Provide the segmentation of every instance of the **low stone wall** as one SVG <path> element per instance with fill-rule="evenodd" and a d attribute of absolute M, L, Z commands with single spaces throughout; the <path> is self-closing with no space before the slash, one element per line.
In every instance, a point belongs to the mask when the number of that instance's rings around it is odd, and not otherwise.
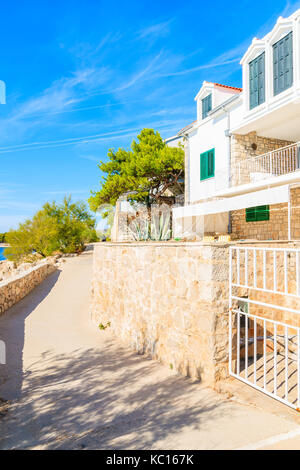
<path fill-rule="evenodd" d="M 91 313 L 95 324 L 111 328 L 115 334 L 139 353 L 146 353 L 185 375 L 196 378 L 210 385 L 227 376 L 228 372 L 228 246 L 199 243 L 169 243 L 162 243 L 96 244 L 94 248 L 94 265 L 92 285 L 92 300 Z"/>
<path fill-rule="evenodd" d="M 29 293 L 35 287 L 43 281 L 46 277 L 57 269 L 55 265 L 48 262 L 44 262 L 14 277 L 5 280 L 0 283 L 0 315 L 19 301 Z"/>

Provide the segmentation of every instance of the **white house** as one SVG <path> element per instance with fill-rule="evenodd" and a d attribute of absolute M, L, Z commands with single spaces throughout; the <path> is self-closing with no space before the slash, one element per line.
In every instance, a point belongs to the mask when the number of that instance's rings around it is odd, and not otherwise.
<path fill-rule="evenodd" d="M 175 236 L 214 234 L 231 233 L 233 238 L 258 239 L 300 239 L 300 178 L 299 163 L 300 135 L 300 9 L 288 18 L 279 18 L 272 31 L 262 39 L 254 39 L 241 61 L 243 76 L 243 89 L 212 83 L 204 82 L 195 99 L 197 107 L 197 120 L 180 131 L 177 136 L 184 137 L 186 158 L 186 181 L 185 206 L 173 209 Z"/>

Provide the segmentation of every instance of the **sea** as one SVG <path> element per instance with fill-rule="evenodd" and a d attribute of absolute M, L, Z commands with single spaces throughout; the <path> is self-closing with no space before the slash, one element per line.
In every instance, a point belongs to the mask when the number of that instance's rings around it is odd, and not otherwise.
<path fill-rule="evenodd" d="M 0 247 L 0 261 L 5 260 L 6 259 L 4 255 L 4 247 Z"/>

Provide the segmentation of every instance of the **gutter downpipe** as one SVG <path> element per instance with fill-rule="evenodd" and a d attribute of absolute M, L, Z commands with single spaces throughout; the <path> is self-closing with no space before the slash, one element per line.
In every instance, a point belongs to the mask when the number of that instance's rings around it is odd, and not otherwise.
<path fill-rule="evenodd" d="M 225 107 L 227 106 L 223 106 L 222 108 L 227 115 L 227 129 L 225 132 L 225 134 L 228 140 L 227 150 L 228 154 L 228 170 L 227 168 L 228 174 L 228 188 L 230 188 L 231 184 L 231 139 L 232 135 L 230 131 L 231 124 L 230 117 L 230 111 Z M 229 210 L 228 217 L 228 233 L 231 234 L 232 232 L 231 213 Z"/>
<path fill-rule="evenodd" d="M 185 148 L 185 190 L 184 205 L 189 205 L 190 201 L 190 154 L 189 141 L 189 137 L 188 133 L 184 133 L 184 137 L 186 140 L 184 144 Z M 186 187 L 187 185 L 187 189 L 186 191 Z"/>

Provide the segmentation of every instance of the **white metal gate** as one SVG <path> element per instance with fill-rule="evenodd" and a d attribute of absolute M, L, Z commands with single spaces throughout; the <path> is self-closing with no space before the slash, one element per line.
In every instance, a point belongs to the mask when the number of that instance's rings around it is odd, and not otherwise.
<path fill-rule="evenodd" d="M 260 246 L 250 246 L 241 245 L 230 247 L 230 273 L 229 300 L 230 304 L 229 345 L 230 375 L 244 382 L 274 398 L 299 411 L 300 405 L 300 262 L 300 250 L 287 248 L 272 248 Z"/>

